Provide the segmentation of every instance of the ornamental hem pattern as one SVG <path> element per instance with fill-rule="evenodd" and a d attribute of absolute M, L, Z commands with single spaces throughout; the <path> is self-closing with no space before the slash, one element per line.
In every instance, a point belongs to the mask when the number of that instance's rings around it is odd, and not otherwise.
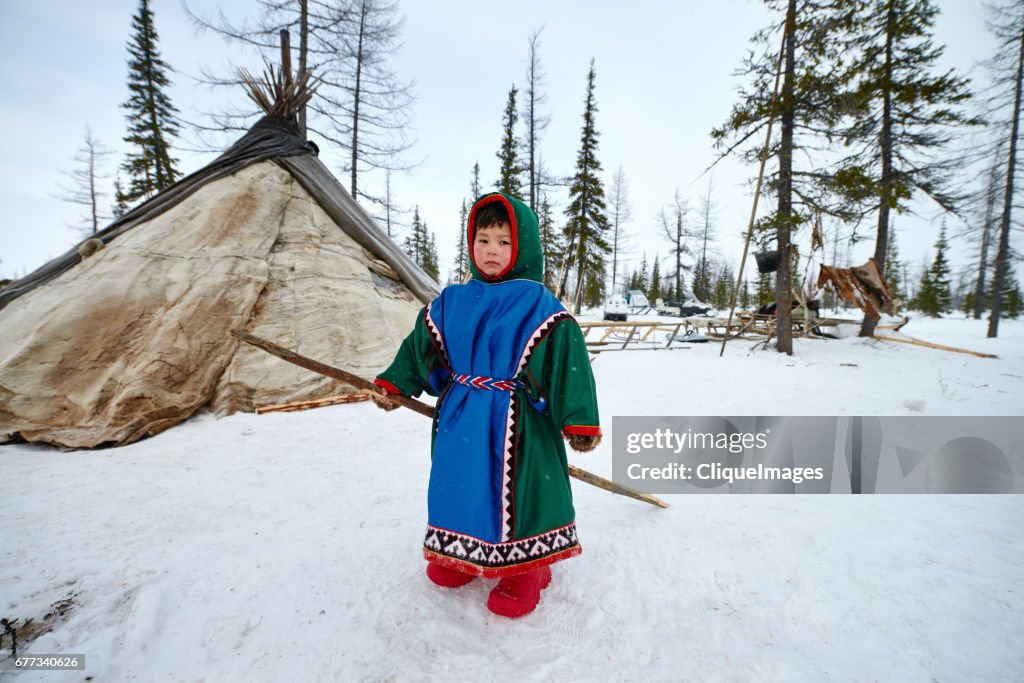
<path fill-rule="evenodd" d="M 566 526 L 525 539 L 496 543 L 490 543 L 477 538 L 428 525 L 424 546 L 425 553 L 428 558 L 455 561 L 443 563 L 476 575 L 486 575 L 494 571 L 529 564 L 545 560 L 545 564 L 581 553 L 574 522 Z"/>

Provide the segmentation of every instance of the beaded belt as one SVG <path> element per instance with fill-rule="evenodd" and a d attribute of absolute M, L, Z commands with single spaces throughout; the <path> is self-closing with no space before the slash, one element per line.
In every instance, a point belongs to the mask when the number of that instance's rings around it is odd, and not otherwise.
<path fill-rule="evenodd" d="M 511 391 L 519 389 L 525 389 L 525 385 L 522 381 L 513 379 L 502 380 L 483 376 L 476 376 L 452 373 L 452 380 L 458 383 L 475 388 L 479 389 L 499 391 Z"/>

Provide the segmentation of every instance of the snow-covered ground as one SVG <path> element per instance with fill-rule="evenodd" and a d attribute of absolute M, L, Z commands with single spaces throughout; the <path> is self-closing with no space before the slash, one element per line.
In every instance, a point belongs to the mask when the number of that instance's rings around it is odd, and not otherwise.
<path fill-rule="evenodd" d="M 409 410 L 386 414 L 362 403 L 287 414 L 239 415 L 219 420 L 205 414 L 147 441 L 119 449 L 65 453 L 30 445 L 0 446 L 0 617 L 39 620 L 59 601 L 71 597 L 71 609 L 28 647 L 28 653 L 85 653 L 87 671 L 0 674 L 16 681 L 257 681 L 585 680 L 616 681 L 1020 681 L 1024 670 L 1024 496 L 738 496 L 666 496 L 673 507 L 662 510 L 573 482 L 583 556 L 557 565 L 537 612 L 514 622 L 494 616 L 484 607 L 491 580 L 448 591 L 427 582 L 421 556 L 428 467 L 428 421 Z M 914 319 L 903 331 L 920 339 L 1000 355 L 992 359 L 861 339 L 798 341 L 792 358 L 736 339 L 719 359 L 719 344 L 694 345 L 686 350 L 602 353 L 594 361 L 604 424 L 616 415 L 1024 415 L 1024 321 L 1003 321 L 1000 339 L 987 340 L 983 321 Z M 572 456 L 577 465 L 607 476 L 611 469 L 611 438 L 594 453 Z"/>
<path fill-rule="evenodd" d="M 762 343 L 743 339 L 730 340 L 721 359 L 721 343 L 682 344 L 686 349 L 653 352 L 627 351 L 601 353 L 593 363 L 601 394 L 603 415 L 1024 415 L 1024 321 L 1002 321 L 1000 338 L 986 339 L 986 322 L 970 320 L 914 318 L 897 333 L 879 331 L 879 335 L 909 338 L 1000 356 L 996 360 L 899 343 L 854 337 L 835 340 L 795 340 L 793 357 L 763 347 Z M 660 318 L 661 323 L 675 323 L 673 318 Z M 648 316 L 640 320 L 659 320 Z"/>

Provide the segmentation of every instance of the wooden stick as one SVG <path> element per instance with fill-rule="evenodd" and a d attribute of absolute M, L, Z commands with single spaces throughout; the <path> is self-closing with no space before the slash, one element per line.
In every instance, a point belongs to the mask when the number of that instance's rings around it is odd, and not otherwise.
<path fill-rule="evenodd" d="M 760 193 L 770 146 L 771 134 L 775 116 L 775 107 L 778 96 L 781 70 L 786 40 L 786 28 L 784 27 L 779 51 L 777 67 L 764 147 L 761 154 L 760 167 L 753 200 L 750 218 L 743 251 L 737 274 L 737 283 L 732 293 L 727 326 L 731 324 L 736 305 L 737 297 L 743 282 L 743 272 L 754 227 Z M 720 350 L 720 358 L 724 355 L 726 344 L 729 338 L 727 334 L 722 339 L 722 344 Z"/>
<path fill-rule="evenodd" d="M 668 349 L 676 338 L 683 323 L 678 323 L 675 327 L 674 331 L 672 331 L 668 338 L 666 345 Z"/>
<path fill-rule="evenodd" d="M 290 51 L 290 35 L 288 29 L 281 29 L 280 33 L 281 43 L 282 65 L 282 70 L 284 77 L 284 81 L 286 88 L 292 83 L 292 75 Z"/>
<path fill-rule="evenodd" d="M 350 372 L 325 364 L 301 355 L 268 341 L 238 330 L 232 330 L 231 334 L 238 339 L 291 363 L 325 376 L 345 382 L 359 389 L 365 389 L 379 393 L 378 388 L 371 382 Z M 433 408 L 416 400 L 399 395 L 389 394 L 388 398 L 402 406 L 429 417 L 433 417 Z"/>
<path fill-rule="evenodd" d="M 317 399 L 291 402 L 280 404 L 258 406 L 255 410 L 256 414 L 261 414 L 273 412 L 284 412 L 295 411 L 310 408 L 323 407 L 340 404 L 365 401 L 370 397 L 364 394 L 353 393 Z"/>
<path fill-rule="evenodd" d="M 940 350 L 967 354 L 985 358 L 998 358 L 997 355 L 978 352 L 960 348 L 941 345 L 912 338 L 902 339 L 893 337 L 874 335 L 875 339 L 894 342 L 905 343 Z"/>
<path fill-rule="evenodd" d="M 635 324 L 629 331 L 624 342 L 621 348 L 625 349 L 626 345 L 630 343 L 633 339 L 633 338 L 637 333 L 637 327 Z"/>
<path fill-rule="evenodd" d="M 568 469 L 571 477 L 607 491 L 645 502 L 661 508 L 667 508 L 670 506 L 660 499 L 650 494 L 644 493 L 590 473 L 570 463 Z"/>
<path fill-rule="evenodd" d="M 381 394 L 378 387 L 371 382 L 357 375 L 303 356 L 269 341 L 238 330 L 232 330 L 231 334 L 238 339 L 286 361 L 325 376 L 345 382 L 359 389 L 365 389 Z M 663 508 L 669 507 L 667 503 L 653 496 L 595 475 L 570 464 L 569 473 L 573 478 L 614 493 L 636 499 Z M 390 400 L 423 415 L 433 418 L 435 412 L 432 407 L 414 399 L 397 394 L 387 394 Z"/>

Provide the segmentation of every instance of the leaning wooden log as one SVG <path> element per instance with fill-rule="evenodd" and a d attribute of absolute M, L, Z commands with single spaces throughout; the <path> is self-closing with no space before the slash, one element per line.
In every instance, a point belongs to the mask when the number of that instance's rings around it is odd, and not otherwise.
<path fill-rule="evenodd" d="M 366 389 L 377 392 L 377 387 L 371 382 L 359 376 L 339 368 L 334 367 L 304 356 L 261 338 L 249 334 L 239 330 L 232 330 L 231 334 L 238 339 L 263 350 L 281 359 L 319 374 L 345 382 L 358 389 Z M 429 417 L 433 417 L 433 407 L 412 399 L 398 395 L 389 395 L 390 399 L 398 404 Z"/>
<path fill-rule="evenodd" d="M 343 381 L 359 389 L 363 389 L 379 393 L 379 388 L 371 382 L 357 375 L 298 354 L 274 343 L 239 330 L 232 330 L 231 334 L 239 340 L 254 346 L 281 359 L 322 375 Z M 670 506 L 656 497 L 603 478 L 569 464 L 569 474 L 574 478 L 607 491 L 645 502 L 663 508 Z M 433 407 L 411 398 L 394 394 L 388 394 L 388 398 L 402 406 L 432 418 L 434 414 Z"/>
<path fill-rule="evenodd" d="M 669 508 L 668 504 L 653 495 L 638 491 L 593 474 L 569 463 L 568 468 L 571 477 L 607 491 L 632 498 L 663 508 Z"/>
<path fill-rule="evenodd" d="M 258 406 L 255 410 L 256 414 L 261 414 L 273 412 L 289 412 L 334 405 L 358 402 L 369 400 L 369 396 L 358 393 L 353 393 L 316 399 L 291 402 L 280 404 Z"/>
<path fill-rule="evenodd" d="M 912 338 L 898 338 L 886 336 L 881 336 L 876 334 L 873 338 L 881 340 L 910 344 L 934 349 L 966 354 L 984 358 L 998 358 L 997 355 L 978 352 L 960 348 L 941 345 Z"/>

